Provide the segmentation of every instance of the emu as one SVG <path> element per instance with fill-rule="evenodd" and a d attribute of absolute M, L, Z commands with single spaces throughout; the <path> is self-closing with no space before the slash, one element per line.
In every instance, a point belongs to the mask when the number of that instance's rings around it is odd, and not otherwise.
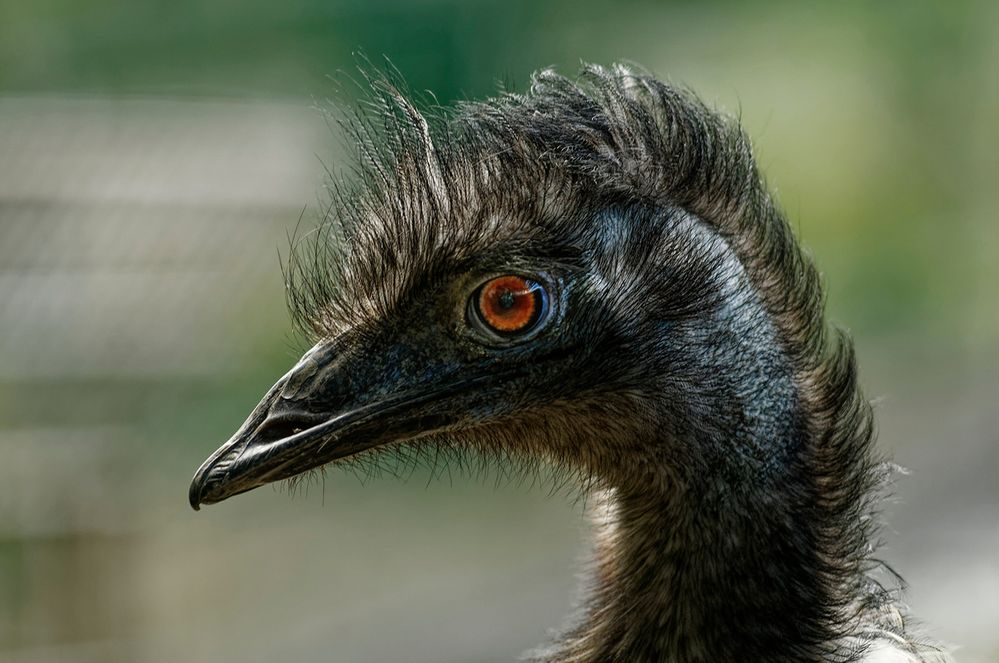
<path fill-rule="evenodd" d="M 826 325 L 819 275 L 760 177 L 748 139 L 737 122 L 711 110 L 691 95 L 632 67 L 587 67 L 574 79 L 547 70 L 534 74 L 529 91 L 422 114 L 389 77 L 369 77 L 369 104 L 345 121 L 361 158 L 350 177 L 333 177 L 329 213 L 312 240 L 294 250 L 285 271 L 292 316 L 316 344 L 270 389 L 236 433 L 199 468 L 189 491 L 193 508 L 325 466 L 356 462 L 387 453 L 409 453 L 459 462 L 464 454 L 556 468 L 588 494 L 596 529 L 592 571 L 583 603 L 557 640 L 529 655 L 544 663 L 763 661 L 949 661 L 941 648 L 915 635 L 890 571 L 874 556 L 878 506 L 893 467 L 875 451 L 871 407 L 859 388 L 852 344 L 843 332 Z"/>

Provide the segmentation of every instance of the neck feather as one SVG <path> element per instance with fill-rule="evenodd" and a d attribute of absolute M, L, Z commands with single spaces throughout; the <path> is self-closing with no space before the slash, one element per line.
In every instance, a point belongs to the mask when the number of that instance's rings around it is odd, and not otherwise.
<path fill-rule="evenodd" d="M 718 484 L 679 487 L 667 496 L 611 488 L 597 495 L 592 510 L 598 533 L 589 596 L 580 622 L 548 660 L 561 662 L 765 660 L 769 661 L 816 660 L 829 655 L 843 635 L 840 597 L 829 594 L 828 569 L 817 531 L 807 519 L 814 513 L 813 492 L 806 480 L 788 477 L 783 491 L 762 502 L 755 492 L 717 488 Z"/>
<path fill-rule="evenodd" d="M 566 640 L 566 647 L 554 661 L 630 661 L 807 660 L 821 657 L 839 635 L 832 626 L 837 608 L 822 580 L 821 552 L 807 523 L 800 522 L 797 514 L 810 511 L 807 505 L 795 504 L 807 491 L 806 486 L 789 486 L 786 494 L 765 505 L 727 493 L 684 489 L 665 499 L 611 489 L 600 495 L 594 511 L 598 534 L 591 592 L 582 623 Z"/>

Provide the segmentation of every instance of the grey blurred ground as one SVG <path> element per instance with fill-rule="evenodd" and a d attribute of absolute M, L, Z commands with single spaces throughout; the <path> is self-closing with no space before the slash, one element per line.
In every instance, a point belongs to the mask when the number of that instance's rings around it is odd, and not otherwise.
<path fill-rule="evenodd" d="M 337 472 L 295 499 L 266 488 L 194 514 L 186 505 L 186 484 L 199 461 L 236 428 L 257 398 L 296 356 L 302 344 L 289 335 L 276 256 L 304 208 L 316 201 L 324 162 L 339 159 L 327 128 L 307 100 L 63 93 L 58 90 L 0 95 L 0 661 L 54 661 L 506 661 L 543 640 L 568 612 L 587 538 L 580 506 L 542 490 L 461 478 L 359 481 Z M 738 110 L 760 148 L 762 165 L 828 277 L 832 314 L 853 327 L 868 395 L 879 399 L 880 442 L 908 470 L 887 510 L 885 558 L 910 582 L 909 602 L 934 635 L 960 645 L 959 661 L 999 661 L 999 324 L 998 142 L 999 90 L 996 11 L 964 18 L 952 47 L 923 44 L 889 58 L 849 18 L 776 11 L 739 24 L 720 12 L 681 10 L 660 41 L 666 11 L 645 9 L 600 25 L 612 36 L 596 40 L 596 22 L 579 19 L 561 26 L 564 50 L 594 58 L 632 56 L 695 85 L 708 99 Z M 898 29 L 937 37 L 930 20 Z M 925 55 L 938 46 L 953 62 Z"/>

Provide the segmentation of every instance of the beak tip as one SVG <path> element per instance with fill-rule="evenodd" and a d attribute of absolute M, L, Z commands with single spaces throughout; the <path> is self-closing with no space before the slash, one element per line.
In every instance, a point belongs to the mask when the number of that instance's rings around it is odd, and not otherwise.
<path fill-rule="evenodd" d="M 200 510 L 201 500 L 201 488 L 198 481 L 196 480 L 192 482 L 189 491 L 189 503 L 193 510 L 198 511 Z"/>
<path fill-rule="evenodd" d="M 205 492 L 210 466 L 210 462 L 206 461 L 197 471 L 192 479 L 189 489 L 189 503 L 193 510 L 199 511 L 201 506 L 204 502 Z"/>

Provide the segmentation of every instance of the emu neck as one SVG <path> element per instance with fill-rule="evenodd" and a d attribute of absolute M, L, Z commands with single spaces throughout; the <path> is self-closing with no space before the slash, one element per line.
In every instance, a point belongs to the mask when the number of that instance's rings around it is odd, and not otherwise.
<path fill-rule="evenodd" d="M 647 440 L 642 447 L 653 451 L 645 462 L 670 478 L 657 490 L 637 479 L 618 481 L 599 496 L 593 514 L 597 530 L 593 576 L 581 620 L 550 660 L 558 663 L 760 661 L 825 660 L 842 639 L 842 598 L 829 575 L 827 561 L 845 550 L 831 550 L 822 529 L 828 524 L 819 487 L 822 481 L 810 471 L 809 446 L 790 375 L 765 339 L 755 348 L 728 347 L 706 356 L 720 365 L 700 365 L 702 391 L 690 396 L 691 410 L 673 416 L 674 421 L 686 421 L 660 440 Z M 748 335 L 732 334 L 740 343 Z M 713 382 L 711 375 L 726 376 Z"/>
<path fill-rule="evenodd" d="M 797 521 L 795 504 L 802 486 L 787 485 L 787 491 L 761 503 L 759 498 L 706 487 L 682 489 L 665 498 L 613 489 L 601 495 L 594 509 L 598 533 L 593 579 L 582 620 L 563 642 L 559 652 L 547 660 L 572 663 L 609 662 L 758 660 L 763 661 L 818 660 L 834 636 L 827 628 L 830 607 L 817 578 L 817 551 L 808 524 Z"/>
<path fill-rule="evenodd" d="M 552 663 L 667 662 L 850 660 L 848 610 L 862 604 L 859 561 L 864 536 L 844 536 L 844 514 L 857 515 L 866 484 L 860 476 L 866 464 L 865 432 L 858 433 L 858 444 L 848 444 L 850 430 L 840 443 L 853 452 L 835 457 L 833 462 L 816 461 L 833 417 L 812 417 L 805 403 L 780 334 L 735 255 L 724 241 L 690 216 L 664 231 L 684 233 L 714 264 L 713 277 L 701 288 L 714 290 L 720 303 L 691 318 L 662 317 L 661 343 L 676 350 L 657 363 L 655 351 L 643 354 L 654 412 L 653 439 L 633 440 L 617 458 L 609 454 L 606 488 L 594 507 L 597 539 L 592 580 L 575 627 L 542 660 Z M 854 394 L 855 384 L 845 379 L 842 394 Z M 616 448 L 612 440 L 593 444 L 595 449 Z M 851 530 L 862 531 L 862 525 L 850 520 Z"/>

